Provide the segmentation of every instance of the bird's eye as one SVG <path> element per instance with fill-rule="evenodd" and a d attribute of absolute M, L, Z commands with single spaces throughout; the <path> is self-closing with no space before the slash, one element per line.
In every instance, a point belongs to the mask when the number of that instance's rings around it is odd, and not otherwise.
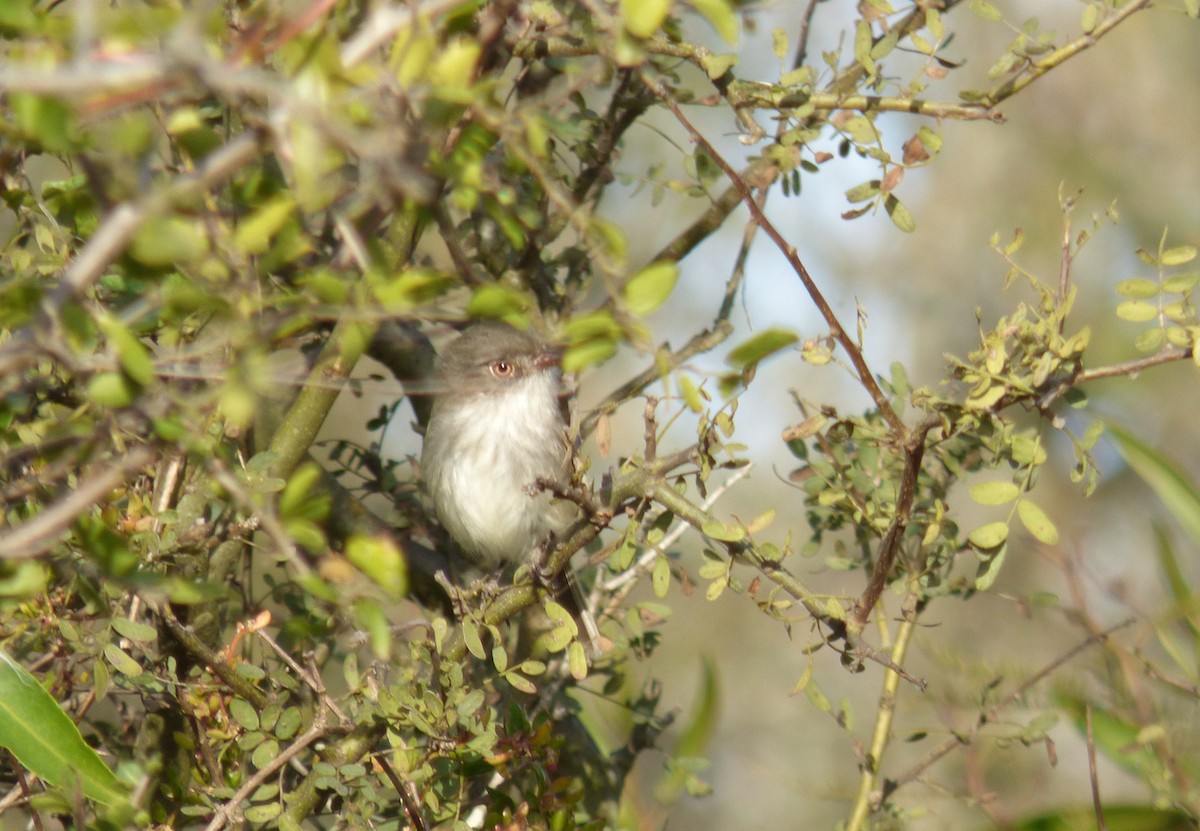
<path fill-rule="evenodd" d="M 501 359 L 492 362 L 490 366 L 492 372 L 496 377 L 503 378 L 507 378 L 512 376 L 514 371 L 514 366 L 511 362 Z"/>

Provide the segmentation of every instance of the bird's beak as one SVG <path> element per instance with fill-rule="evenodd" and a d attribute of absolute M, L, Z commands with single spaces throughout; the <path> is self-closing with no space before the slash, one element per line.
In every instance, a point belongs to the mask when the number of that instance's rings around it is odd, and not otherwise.
<path fill-rule="evenodd" d="M 562 358 L 562 351 L 555 349 L 547 348 L 534 356 L 533 365 L 537 370 L 545 370 L 550 368 L 559 366 Z"/>

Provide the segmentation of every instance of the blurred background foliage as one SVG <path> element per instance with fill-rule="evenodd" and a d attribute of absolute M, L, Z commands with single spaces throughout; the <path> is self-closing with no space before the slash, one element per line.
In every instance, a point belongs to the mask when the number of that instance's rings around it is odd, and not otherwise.
<path fill-rule="evenodd" d="M 1196 0 L 679 2 L 98 2 L 0 3 L 0 235 L 0 647 L 1 818 L 6 827 L 504 827 L 1192 828 L 1200 811 L 1194 710 L 1200 685 L 1200 489 L 1196 311 L 1200 103 L 1187 86 L 1200 70 Z M 447 567 L 446 546 L 415 483 L 431 350 L 468 317 L 499 317 L 555 338 L 578 385 L 577 416 L 587 469 L 578 484 L 595 520 L 554 552 L 559 566 L 576 551 L 611 646 L 590 664 L 552 603 L 535 644 L 506 625 L 540 601 L 522 572 L 509 590 L 455 612 L 434 575 Z"/>

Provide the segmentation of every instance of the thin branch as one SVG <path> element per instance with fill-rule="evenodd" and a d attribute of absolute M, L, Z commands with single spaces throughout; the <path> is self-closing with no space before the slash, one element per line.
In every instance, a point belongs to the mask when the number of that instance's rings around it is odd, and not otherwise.
<path fill-rule="evenodd" d="M 213 186 L 227 179 L 253 159 L 259 151 L 260 137 L 252 130 L 239 135 L 206 157 L 194 172 L 180 176 L 163 189 L 141 199 L 121 204 L 105 218 L 79 254 L 67 269 L 52 299 L 53 306 L 57 308 L 69 300 L 80 296 L 127 247 L 146 218 L 160 214 L 172 204 L 208 191 Z"/>
<path fill-rule="evenodd" d="M 899 673 L 888 670 L 885 676 L 871 742 L 861 765 L 860 786 L 851 817 L 846 826 L 847 831 L 857 831 L 864 827 L 871 811 L 878 809 L 880 793 L 878 787 L 883 755 L 891 739 L 899 692 L 901 677 Z M 891 650 L 891 659 L 901 665 L 906 657 L 912 636 L 917 627 L 917 615 L 915 595 L 910 594 L 909 600 L 912 607 L 905 615 L 900 624 L 895 642 Z"/>
<path fill-rule="evenodd" d="M 1051 383 L 1039 390 L 1040 394 L 1036 405 L 1044 411 L 1061 396 L 1069 390 L 1093 381 L 1116 377 L 1127 377 L 1134 378 L 1143 370 L 1164 364 L 1195 358 L 1193 349 L 1178 347 L 1167 347 L 1152 355 L 1120 363 L 1078 372 Z M 1013 402 L 1002 400 L 999 408 Z"/>
<path fill-rule="evenodd" d="M 929 432 L 942 422 L 936 415 L 927 419 L 910 433 L 905 444 L 905 467 L 902 474 L 893 519 L 881 542 L 871 578 L 847 623 L 853 633 L 861 633 L 871 612 L 877 603 L 890 578 L 903 535 L 910 518 L 919 474 L 926 446 L 925 439 Z"/>
<path fill-rule="evenodd" d="M 96 505 L 135 472 L 152 461 L 158 451 L 146 445 L 138 445 L 118 459 L 95 465 L 82 477 L 79 485 L 67 495 L 55 501 L 35 516 L 0 536 L 0 559 L 9 560 L 31 559 L 40 555 L 56 543 L 65 530 L 81 515 Z"/>
<path fill-rule="evenodd" d="M 662 378 L 664 367 L 669 371 L 677 367 L 695 355 L 704 353 L 714 348 L 726 339 L 733 330 L 732 325 L 726 320 L 720 320 L 714 327 L 696 334 L 681 348 L 672 352 L 608 394 L 600 404 L 589 412 L 581 421 L 580 434 L 584 437 L 592 432 L 600 418 L 615 411 L 621 404 L 642 391 L 651 384 Z"/>
<path fill-rule="evenodd" d="M 1107 831 L 1099 787 L 1096 762 L 1096 752 L 1091 705 L 1085 703 L 1086 736 L 1089 776 L 1094 813 L 1098 831 Z"/>
<path fill-rule="evenodd" d="M 240 674 L 218 653 L 201 640 L 191 629 L 178 620 L 169 604 L 164 603 L 155 605 L 154 610 L 163 621 L 177 642 L 199 662 L 205 665 L 239 696 L 260 710 L 269 703 L 267 696 Z"/>
<path fill-rule="evenodd" d="M 860 381 L 897 436 L 905 435 L 905 427 L 875 379 L 856 342 L 846 331 L 799 256 L 795 248 L 770 221 L 759 207 L 749 186 L 687 118 L 676 101 L 658 81 L 643 73 L 643 82 L 668 108 L 697 144 L 709 155 L 731 181 L 750 211 L 755 222 L 759 224 L 785 256 L 829 327 L 833 336 L 843 348 L 851 362 Z"/>
<path fill-rule="evenodd" d="M 994 723 L 1005 709 L 1018 701 L 1044 679 L 1090 647 L 1105 640 L 1115 632 L 1134 623 L 1132 617 L 1100 632 L 1092 634 L 1062 655 L 1056 658 L 1017 686 L 1005 697 L 982 713 L 971 727 L 964 731 L 958 732 L 919 762 L 897 777 L 886 782 L 882 798 L 886 798 L 900 787 L 917 779 L 936 763 L 956 749 L 971 742 L 987 724 Z"/>
<path fill-rule="evenodd" d="M 348 726 L 352 723 L 328 694 L 319 674 L 305 669 L 263 629 L 255 629 L 255 634 L 269 645 L 276 653 L 311 690 L 315 693 L 317 697 L 338 719 L 343 726 Z"/>
<path fill-rule="evenodd" d="M 980 102 L 981 106 L 990 108 L 1019 92 L 1055 68 L 1084 51 L 1096 45 L 1098 41 L 1134 14 L 1151 6 L 1154 0 L 1133 0 L 1102 21 L 1090 32 L 1059 48 L 1037 61 L 1031 63 L 1019 74 L 987 94 Z"/>
<path fill-rule="evenodd" d="M 817 4 L 823 0 L 809 0 L 802 16 L 797 39 L 798 43 L 797 50 L 792 66 L 793 70 L 801 68 L 807 59 L 809 33 Z"/>
<path fill-rule="evenodd" d="M 229 800 L 219 807 L 205 831 L 218 831 L 234 821 L 241 803 L 247 799 L 270 777 L 277 771 L 288 763 L 307 747 L 327 735 L 328 731 L 323 710 L 319 710 L 312 727 L 265 765 L 248 778 Z"/>
<path fill-rule="evenodd" d="M 901 112 L 932 118 L 965 121 L 987 120 L 997 124 L 1005 121 L 1004 115 L 987 105 L 934 101 L 913 98 L 856 94 L 850 95 L 833 92 L 813 93 L 803 89 L 796 89 L 748 81 L 736 81 L 729 84 L 728 95 L 730 102 L 739 107 L 754 107 L 784 110 L 807 106 L 818 112 L 848 110 L 866 113 L 885 112 Z"/>

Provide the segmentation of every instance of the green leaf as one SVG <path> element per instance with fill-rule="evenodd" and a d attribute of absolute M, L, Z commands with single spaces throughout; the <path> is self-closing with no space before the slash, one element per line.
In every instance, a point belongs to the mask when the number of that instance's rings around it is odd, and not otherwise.
<path fill-rule="evenodd" d="M 113 773 L 83 738 L 76 725 L 37 681 L 4 651 L 0 649 L 0 744 L 10 750 L 22 765 L 42 779 L 69 792 L 79 788 L 89 798 L 106 805 L 119 806 L 128 802 L 127 793 Z"/>
<path fill-rule="evenodd" d="M 229 701 L 229 712 L 235 722 L 243 728 L 251 731 L 259 729 L 260 723 L 258 712 L 255 706 L 243 699 L 236 698 Z"/>
<path fill-rule="evenodd" d="M 733 526 L 717 521 L 706 521 L 702 527 L 702 532 L 707 536 L 716 540 L 728 542 L 739 542 L 745 538 L 746 534 L 745 529 L 739 526 Z"/>
<path fill-rule="evenodd" d="M 889 193 L 885 198 L 884 205 L 895 226 L 903 232 L 910 233 L 916 229 L 915 219 L 899 199 L 893 194 Z"/>
<path fill-rule="evenodd" d="M 109 643 L 103 648 L 104 656 L 116 670 L 127 677 L 134 678 L 140 676 L 143 672 L 141 665 L 131 656 L 115 644 Z"/>
<path fill-rule="evenodd" d="M 659 261 L 648 266 L 632 276 L 622 289 L 622 295 L 627 307 L 633 315 L 644 316 L 654 311 L 668 298 L 678 279 L 679 269 L 677 263 L 669 261 Z"/>
<path fill-rule="evenodd" d="M 1008 548 L 1005 543 L 982 559 L 973 585 L 977 591 L 986 591 L 990 589 L 999 575 L 1007 554 Z"/>
<path fill-rule="evenodd" d="M 1108 430 L 1118 450 L 1132 469 L 1152 488 L 1167 509 L 1175 518 L 1196 544 L 1200 547 L 1200 490 L 1194 482 L 1189 481 L 1176 466 L 1160 453 L 1147 445 L 1123 428 L 1108 425 Z"/>
<path fill-rule="evenodd" d="M 1157 306 L 1144 300 L 1130 300 L 1118 304 L 1116 311 L 1117 316 L 1124 320 L 1137 323 L 1150 321 L 1156 318 L 1159 312 Z"/>
<path fill-rule="evenodd" d="M 207 249 L 208 244 L 200 225 L 175 216 L 152 216 L 145 221 L 130 245 L 130 255 L 139 262 L 152 267 L 168 267 L 193 260 Z"/>
<path fill-rule="evenodd" d="M 1085 33 L 1089 33 L 1093 32 L 1099 22 L 1100 10 L 1095 4 L 1088 4 L 1084 9 L 1081 18 L 1081 28 Z"/>
<path fill-rule="evenodd" d="M 1193 290 L 1200 281 L 1200 274 L 1196 273 L 1181 274 L 1174 275 L 1164 280 L 1162 284 L 1162 291 L 1169 293 L 1182 293 Z"/>
<path fill-rule="evenodd" d="M 386 538 L 355 535 L 347 542 L 345 551 L 348 560 L 396 599 L 407 594 L 408 578 L 406 562 L 395 542 Z"/>
<path fill-rule="evenodd" d="M 552 653 L 562 651 L 578 636 L 578 628 L 570 613 L 563 606 L 552 600 L 546 600 L 545 605 L 545 611 L 552 625 L 549 631 L 545 635 L 543 642 L 546 649 Z"/>
<path fill-rule="evenodd" d="M 49 152 L 66 154 L 74 150 L 75 140 L 73 134 L 72 113 L 64 103 L 56 99 L 23 92 L 12 92 L 8 97 L 8 109 L 12 114 L 21 133 Z"/>
<path fill-rule="evenodd" d="M 620 0 L 620 12 L 627 31 L 639 38 L 648 38 L 655 34 L 665 21 L 671 6 L 671 0 Z"/>
<path fill-rule="evenodd" d="M 1008 534 L 1008 526 L 1006 522 L 1000 521 L 994 521 L 978 527 L 968 534 L 968 540 L 979 549 L 988 550 L 996 548 L 1006 541 Z"/>
<path fill-rule="evenodd" d="M 156 641 L 158 632 L 153 626 L 137 621 L 118 617 L 111 620 L 112 629 L 121 636 L 137 643 L 150 643 Z"/>
<path fill-rule="evenodd" d="M 853 187 L 845 192 L 846 199 L 852 203 L 862 202 L 870 200 L 877 196 L 880 192 L 881 180 L 870 180 Z"/>
<path fill-rule="evenodd" d="M 478 659 L 482 660 L 486 659 L 487 654 L 484 649 L 477 625 L 472 620 L 464 620 L 462 624 L 464 642 L 471 654 Z M 503 667 L 496 667 L 501 671 L 503 671 Z"/>
<path fill-rule="evenodd" d="M 583 645 L 580 641 L 576 640 L 569 645 L 567 652 L 569 670 L 573 678 L 577 681 L 582 681 L 586 679 L 588 672 L 588 666 L 586 652 Z"/>
<path fill-rule="evenodd" d="M 980 483 L 970 487 L 970 496 L 972 500 L 981 505 L 997 505 L 1006 504 L 1016 499 L 1020 493 L 1019 487 L 1010 482 L 995 481 Z"/>
<path fill-rule="evenodd" d="M 1174 266 L 1186 264 L 1196 258 L 1197 254 L 1197 248 L 1190 245 L 1185 245 L 1165 250 L 1160 259 L 1161 266 Z"/>
<path fill-rule="evenodd" d="M 578 372 L 591 366 L 599 364 L 611 357 L 617 351 L 617 344 L 615 340 L 604 338 L 598 338 L 570 346 L 563 354 L 562 363 L 563 372 L 570 373 Z"/>
<path fill-rule="evenodd" d="M 1000 11 L 993 5 L 985 0 L 972 0 L 970 7 L 971 11 L 981 18 L 988 21 L 997 22 L 1002 21 L 1003 17 Z"/>
<path fill-rule="evenodd" d="M 1159 292 L 1159 285 L 1151 280 L 1143 278 L 1132 278 L 1117 282 L 1116 291 L 1123 296 L 1135 299 L 1147 299 L 1157 296 Z"/>
<path fill-rule="evenodd" d="M 499 284 L 491 283 L 479 287 L 472 296 L 468 304 L 467 312 L 469 316 L 500 319 L 518 326 L 527 325 L 525 314 L 531 305 L 531 300 L 526 294 Z"/>
<path fill-rule="evenodd" d="M 280 815 L 283 810 L 283 804 L 277 801 L 272 801 L 252 806 L 244 811 L 245 820 L 255 824 L 266 823 Z"/>
<path fill-rule="evenodd" d="M 127 406 L 133 401 L 137 394 L 137 388 L 125 374 L 117 372 L 106 372 L 95 375 L 89 382 L 87 388 L 87 396 L 89 400 L 108 408 L 117 409 Z"/>
<path fill-rule="evenodd" d="M 738 37 L 738 25 L 737 18 L 731 4 L 726 0 L 692 0 L 691 4 L 709 23 L 718 34 L 730 45 L 736 44 Z"/>
<path fill-rule="evenodd" d="M 710 79 L 715 80 L 722 77 L 738 62 L 738 55 L 730 53 L 723 54 L 704 54 L 701 58 L 701 63 Z"/>
<path fill-rule="evenodd" d="M 250 255 L 261 254 L 269 248 L 271 241 L 295 211 L 296 203 L 292 197 L 283 195 L 267 202 L 258 208 L 248 217 L 239 224 L 234 236 L 234 244 L 242 252 Z"/>
<path fill-rule="evenodd" d="M 1059 541 L 1059 535 L 1052 521 L 1036 503 L 1025 499 L 1018 503 L 1017 508 L 1018 517 L 1029 532 L 1040 541 L 1048 545 L 1056 545 Z"/>
<path fill-rule="evenodd" d="M 794 333 L 776 328 L 771 328 L 758 333 L 734 348 L 727 357 L 727 363 L 734 366 L 743 367 L 760 361 L 764 358 L 797 342 L 800 338 Z"/>
<path fill-rule="evenodd" d="M 656 558 L 651 574 L 651 580 L 652 586 L 655 596 L 661 599 L 666 596 L 669 588 L 670 580 L 670 564 L 666 557 L 661 555 Z"/>
<path fill-rule="evenodd" d="M 133 333 L 118 320 L 110 315 L 102 315 L 97 318 L 97 324 L 115 350 L 122 367 L 132 380 L 141 385 L 149 384 L 155 378 L 155 365 L 149 351 Z"/>
<path fill-rule="evenodd" d="M 1147 353 L 1155 351 L 1160 348 L 1166 339 L 1166 335 L 1162 329 L 1156 327 L 1147 329 L 1139 334 L 1134 340 L 1134 345 L 1140 352 Z"/>

